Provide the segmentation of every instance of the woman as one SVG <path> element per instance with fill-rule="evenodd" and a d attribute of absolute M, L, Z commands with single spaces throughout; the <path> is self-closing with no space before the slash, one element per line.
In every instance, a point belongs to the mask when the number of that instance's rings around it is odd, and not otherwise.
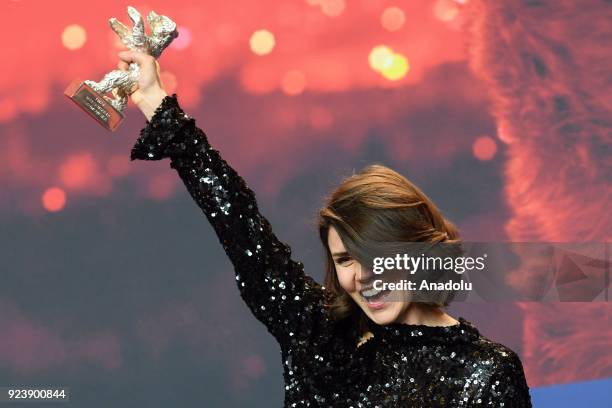
<path fill-rule="evenodd" d="M 354 247 L 356 236 L 367 236 L 365 224 L 370 220 L 371 231 L 405 241 L 439 242 L 458 239 L 456 228 L 445 219 L 426 196 L 400 175 L 383 166 L 372 166 L 346 180 L 331 196 L 320 214 L 320 234 L 328 259 L 325 287 L 320 285 L 304 273 L 303 264 L 291 258 L 291 248 L 278 240 L 266 218 L 259 212 L 254 193 L 209 143 L 207 137 L 181 109 L 175 95 L 165 95 L 159 76 L 159 67 L 153 58 L 136 52 L 120 52 L 120 69 L 127 69 L 128 63 L 137 62 L 141 67 L 140 79 L 131 97 L 148 120 L 131 152 L 131 160 L 158 160 L 170 157 L 170 166 L 175 169 L 215 230 L 222 245 L 234 266 L 239 293 L 256 318 L 263 323 L 280 344 L 284 372 L 285 407 L 532 407 L 521 361 L 513 350 L 482 337 L 474 326 L 462 317 L 456 320 L 443 311 L 439 304 L 389 301 L 368 287 L 359 262 L 347 246 Z"/>

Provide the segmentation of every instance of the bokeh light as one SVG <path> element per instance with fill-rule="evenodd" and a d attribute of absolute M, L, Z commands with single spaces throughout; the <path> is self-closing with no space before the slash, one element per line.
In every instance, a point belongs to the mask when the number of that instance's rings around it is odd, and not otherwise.
<path fill-rule="evenodd" d="M 383 69 L 388 68 L 392 64 L 393 60 L 393 53 L 392 49 L 384 45 L 380 45 L 374 47 L 371 51 L 368 57 L 370 67 L 376 71 L 382 72 Z"/>
<path fill-rule="evenodd" d="M 381 15 L 381 23 L 384 28 L 390 31 L 396 31 L 402 28 L 405 22 L 405 16 L 404 12 L 401 8 L 397 7 L 390 7 L 385 9 Z"/>
<path fill-rule="evenodd" d="M 250 47 L 253 52 L 258 55 L 265 55 L 270 53 L 274 49 L 275 45 L 275 39 L 274 35 L 270 31 L 263 29 L 255 31 L 250 38 Z"/>
<path fill-rule="evenodd" d="M 473 155 L 478 159 L 482 161 L 490 160 L 496 155 L 497 149 L 497 145 L 491 137 L 483 136 L 476 139 L 472 147 Z"/>
<path fill-rule="evenodd" d="M 56 212 L 61 210 L 65 207 L 66 201 L 66 195 L 63 189 L 56 187 L 50 187 L 44 191 L 41 199 L 43 207 L 50 212 Z"/>
<path fill-rule="evenodd" d="M 306 78 L 303 72 L 296 70 L 290 70 L 283 76 L 282 80 L 281 87 L 284 92 L 289 95 L 296 95 L 301 94 L 304 90 L 306 86 Z"/>
<path fill-rule="evenodd" d="M 399 80 L 405 77 L 409 70 L 409 64 L 407 58 L 401 54 L 395 52 L 392 57 L 391 63 L 382 70 L 382 75 L 386 78 L 390 80 L 395 81 Z"/>
<path fill-rule="evenodd" d="M 61 36 L 61 40 L 64 47 L 70 50 L 74 50 L 79 49 L 86 43 L 87 37 L 86 30 L 81 26 L 77 24 L 71 24 L 66 27 L 63 31 Z"/>
<path fill-rule="evenodd" d="M 440 20 L 445 22 L 449 22 L 453 20 L 457 15 L 459 11 L 459 7 L 458 7 L 457 3 L 451 0 L 437 0 L 433 7 L 434 15 Z"/>
<path fill-rule="evenodd" d="M 335 17 L 341 15 L 345 9 L 346 5 L 344 0 L 321 0 L 319 3 L 321 7 L 322 12 L 327 16 L 331 17 Z"/>

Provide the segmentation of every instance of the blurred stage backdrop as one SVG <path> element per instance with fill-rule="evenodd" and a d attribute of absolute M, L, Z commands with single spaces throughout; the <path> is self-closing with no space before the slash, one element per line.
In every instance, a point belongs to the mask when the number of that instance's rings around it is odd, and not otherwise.
<path fill-rule="evenodd" d="M 53 385 L 70 387 L 73 407 L 276 407 L 282 404 L 283 391 L 279 347 L 239 298 L 231 266 L 210 226 L 168 162 L 129 162 L 129 151 L 146 119 L 132 106 L 118 132 L 108 133 L 73 105 L 62 92 L 74 78 L 98 80 L 116 65 L 119 45 L 106 20 L 111 16 L 127 23 L 126 5 L 133 5 L 144 14 L 152 9 L 177 21 L 180 35 L 159 60 L 164 83 L 207 134 L 212 145 L 234 166 L 256 193 L 263 213 L 313 277 L 322 278 L 323 260 L 313 221 L 324 196 L 344 177 L 372 162 L 387 164 L 418 184 L 460 228 L 464 239 L 486 241 L 610 241 L 611 115 L 611 7 L 607 1 L 352 0 L 114 1 L 68 1 L 2 0 L 3 48 L 0 107 L 0 385 Z M 604 406 L 612 386 L 612 333 L 609 302 L 588 303 L 454 304 L 449 311 L 473 321 L 485 335 L 516 350 L 522 358 L 536 407 Z"/>

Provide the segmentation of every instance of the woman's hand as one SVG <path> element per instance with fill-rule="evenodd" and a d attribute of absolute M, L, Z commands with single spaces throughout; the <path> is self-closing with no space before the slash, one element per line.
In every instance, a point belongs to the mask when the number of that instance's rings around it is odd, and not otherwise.
<path fill-rule="evenodd" d="M 140 66 L 140 71 L 139 78 L 134 90 L 130 95 L 131 101 L 141 110 L 148 120 L 151 119 L 156 109 L 161 103 L 163 99 L 167 94 L 164 89 L 160 78 L 159 65 L 155 58 L 147 54 L 135 51 L 123 51 L 119 53 L 120 61 L 118 65 L 119 69 L 124 70 L 128 70 L 130 63 L 135 62 Z"/>

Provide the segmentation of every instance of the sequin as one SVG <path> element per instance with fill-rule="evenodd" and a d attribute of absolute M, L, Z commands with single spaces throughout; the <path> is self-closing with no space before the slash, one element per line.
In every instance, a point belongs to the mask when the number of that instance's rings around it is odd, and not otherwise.
<path fill-rule="evenodd" d="M 176 94 L 165 98 L 141 133 L 131 152 L 131 160 L 159 160 L 170 157 L 170 167 L 176 170 L 193 199 L 210 222 L 235 270 L 237 287 L 243 300 L 256 318 L 264 324 L 280 345 L 285 387 L 284 407 L 367 407 L 371 408 L 430 407 L 470 407 L 474 406 L 527 408 L 532 406 L 521 361 L 514 351 L 481 335 L 475 326 L 461 316 L 455 326 L 439 327 L 395 323 L 382 326 L 369 322 L 372 337 L 357 347 L 363 335 L 352 325 L 331 320 L 325 304 L 331 302 L 331 295 L 324 287 L 305 274 L 303 264 L 292 259 L 290 247 L 276 237 L 268 221 L 259 211 L 254 192 L 209 143 L 208 138 L 180 108 Z"/>

